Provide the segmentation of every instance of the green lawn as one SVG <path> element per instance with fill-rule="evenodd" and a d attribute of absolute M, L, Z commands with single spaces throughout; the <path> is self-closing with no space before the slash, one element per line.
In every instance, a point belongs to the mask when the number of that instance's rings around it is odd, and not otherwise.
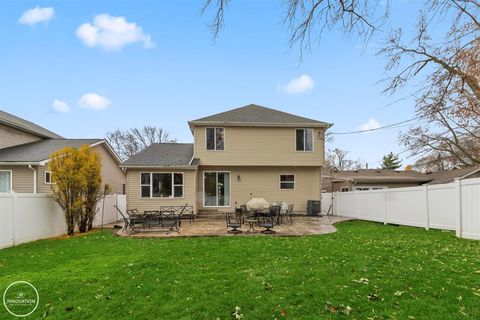
<path fill-rule="evenodd" d="M 32 318 L 74 319 L 231 319 L 236 305 L 245 319 L 425 319 L 480 319 L 480 242 L 457 239 L 453 233 L 415 228 L 390 226 L 366 222 L 352 221 L 337 224 L 338 232 L 328 235 L 301 237 L 241 237 L 138 239 L 116 237 L 107 232 L 59 240 L 44 240 L 0 251 L 0 284 L 1 294 L 12 281 L 25 280 L 35 285 L 40 293 L 40 305 Z M 11 319 L 6 312 L 1 305 L 0 318 Z"/>

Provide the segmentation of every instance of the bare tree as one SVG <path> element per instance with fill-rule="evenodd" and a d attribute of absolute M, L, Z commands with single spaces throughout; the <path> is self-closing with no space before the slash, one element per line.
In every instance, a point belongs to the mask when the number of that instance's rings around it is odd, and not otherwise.
<path fill-rule="evenodd" d="M 326 154 L 326 165 L 328 168 L 332 168 L 339 171 L 350 170 L 357 170 L 362 168 L 362 162 L 359 160 L 353 160 L 348 158 L 348 153 L 350 152 L 338 148 L 332 149 L 334 150 L 329 149 Z"/>
<path fill-rule="evenodd" d="M 445 153 L 439 152 L 431 152 L 430 154 L 424 157 L 417 159 L 413 165 L 414 169 L 421 172 L 434 172 L 439 171 L 450 170 L 458 164 L 456 160 L 449 155 Z"/>
<path fill-rule="evenodd" d="M 423 75 L 420 79 L 422 84 L 416 93 L 416 114 L 420 124 L 414 126 L 407 132 L 400 135 L 400 140 L 411 152 L 413 156 L 426 156 L 433 152 L 447 154 L 457 162 L 465 165 L 480 164 L 480 21 L 480 2 L 473 0 L 434 0 L 428 6 L 420 16 L 416 35 L 410 43 L 404 40 L 400 29 L 392 33 L 385 48 L 379 52 L 388 58 L 387 69 L 396 73 L 388 79 L 387 92 L 394 92 L 418 76 Z M 428 33 L 430 25 L 441 22 L 449 23 L 449 28 L 442 39 L 435 39 Z"/>
<path fill-rule="evenodd" d="M 168 143 L 175 142 L 177 139 L 170 139 L 167 131 L 161 128 L 153 126 L 145 126 L 140 129 L 136 128 L 124 130 L 119 129 L 107 133 L 107 140 L 120 157 L 122 161 L 124 161 L 154 143 Z"/>
<path fill-rule="evenodd" d="M 389 14 L 389 0 L 284 0 L 278 2 L 286 9 L 283 21 L 290 31 L 290 45 L 299 44 L 301 52 L 306 49 L 310 49 L 311 42 L 320 38 L 323 31 L 335 29 L 339 29 L 348 34 L 352 34 L 367 41 L 375 31 L 379 30 L 380 26 L 385 22 Z M 204 16 L 211 8 L 214 12 L 213 22 L 208 26 L 211 30 L 213 38 L 216 39 L 224 24 L 224 14 L 230 0 L 206 0 L 201 11 Z"/>

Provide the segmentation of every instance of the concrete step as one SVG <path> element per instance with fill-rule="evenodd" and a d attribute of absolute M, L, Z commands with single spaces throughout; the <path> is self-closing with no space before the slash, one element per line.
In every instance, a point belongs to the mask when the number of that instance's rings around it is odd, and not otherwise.
<path fill-rule="evenodd" d="M 197 217 L 200 219 L 224 219 L 225 217 L 225 216 L 224 212 L 220 211 L 207 211 L 209 212 L 203 211 L 199 211 Z"/>

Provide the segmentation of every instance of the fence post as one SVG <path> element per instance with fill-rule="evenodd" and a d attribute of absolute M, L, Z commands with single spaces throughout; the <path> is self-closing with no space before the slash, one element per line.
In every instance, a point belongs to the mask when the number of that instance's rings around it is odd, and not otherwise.
<path fill-rule="evenodd" d="M 15 246 L 16 244 L 16 207 L 17 197 L 15 193 L 12 193 L 12 245 Z"/>
<path fill-rule="evenodd" d="M 384 225 L 388 224 L 387 223 L 388 217 L 387 219 L 388 215 L 387 202 L 387 190 L 389 189 L 385 188 L 383 189 L 384 191 Z"/>
<path fill-rule="evenodd" d="M 454 182 L 455 188 L 455 202 L 456 200 L 455 207 L 456 215 L 457 219 L 456 232 L 456 236 L 462 238 L 463 231 L 462 224 L 462 202 L 461 185 L 461 181 L 459 178 L 455 178 Z"/>
<path fill-rule="evenodd" d="M 425 203 L 426 219 L 426 225 L 425 229 L 428 230 L 429 230 L 430 223 L 429 220 L 429 200 L 428 189 L 428 185 L 424 185 L 424 190 L 423 188 L 424 194 Z"/>
<path fill-rule="evenodd" d="M 359 192 L 361 192 L 357 190 L 355 191 L 356 193 L 356 218 L 358 219 L 360 218 L 360 214 L 359 199 L 360 195 Z"/>

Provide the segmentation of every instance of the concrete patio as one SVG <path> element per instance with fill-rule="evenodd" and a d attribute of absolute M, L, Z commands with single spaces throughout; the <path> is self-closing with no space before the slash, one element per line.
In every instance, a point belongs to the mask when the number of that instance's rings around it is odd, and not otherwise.
<path fill-rule="evenodd" d="M 255 225 L 255 231 L 248 231 L 249 225 L 244 223 L 241 228 L 242 233 L 228 233 L 227 230 L 225 218 L 219 216 L 206 218 L 202 217 L 197 219 L 192 224 L 187 221 L 182 221 L 180 230 L 167 233 L 165 228 L 154 228 L 140 229 L 139 232 L 133 232 L 130 230 L 119 230 L 116 234 L 120 236 L 139 237 L 158 237 L 162 238 L 171 237 L 190 237 L 225 236 L 295 236 L 316 235 L 332 233 L 336 231 L 334 224 L 343 221 L 350 220 L 351 218 L 336 216 L 294 216 L 292 223 L 283 223 L 274 227 L 275 234 L 265 234 L 260 232 L 264 229 Z"/>

